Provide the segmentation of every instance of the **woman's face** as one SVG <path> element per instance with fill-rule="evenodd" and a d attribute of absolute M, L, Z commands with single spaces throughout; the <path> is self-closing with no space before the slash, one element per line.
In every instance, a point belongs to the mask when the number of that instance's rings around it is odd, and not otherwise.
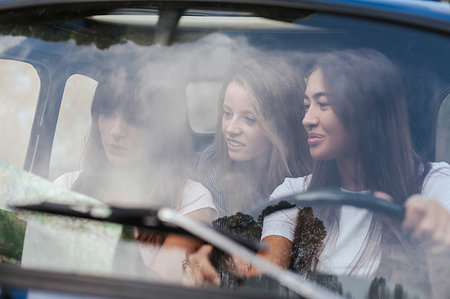
<path fill-rule="evenodd" d="M 144 158 L 145 153 L 144 138 L 144 129 L 134 120 L 129 119 L 123 115 L 119 110 L 108 112 L 102 112 L 99 116 L 98 123 L 102 144 L 109 162 L 116 166 L 133 166 Z"/>
<path fill-rule="evenodd" d="M 328 94 L 324 87 L 322 71 L 319 69 L 313 72 L 309 77 L 305 94 L 304 103 L 306 111 L 302 123 L 308 135 L 308 143 L 311 155 L 316 160 L 323 160 L 340 159 L 350 155 L 350 137 L 348 132 L 345 128 L 340 119 L 338 118 L 328 100 Z"/>
<path fill-rule="evenodd" d="M 261 157 L 268 152 L 270 143 L 257 119 L 255 110 L 252 104 L 247 90 L 235 82 L 231 82 L 227 87 L 225 92 L 223 106 L 222 129 L 230 158 L 235 161 L 248 161 Z"/>

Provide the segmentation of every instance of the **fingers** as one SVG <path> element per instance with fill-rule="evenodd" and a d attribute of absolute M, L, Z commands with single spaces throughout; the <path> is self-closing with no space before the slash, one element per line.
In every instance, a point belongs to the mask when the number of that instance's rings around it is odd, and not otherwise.
<path fill-rule="evenodd" d="M 404 229 L 408 230 L 412 230 L 418 226 L 423 218 L 425 214 L 426 210 L 426 204 L 420 195 L 412 195 L 405 203 L 405 217 L 402 225 Z"/>
<path fill-rule="evenodd" d="M 185 283 L 189 285 L 200 286 L 206 284 L 211 284 L 219 286 L 221 281 L 219 275 L 215 269 L 209 261 L 209 257 L 213 249 L 213 247 L 209 245 L 203 245 L 194 253 L 190 254 L 187 258 L 187 262 L 184 268 L 185 272 Z"/>
<path fill-rule="evenodd" d="M 435 200 L 425 200 L 421 195 L 414 195 L 407 200 L 405 204 L 406 210 L 405 218 L 402 225 L 404 229 L 411 231 L 413 237 L 430 244 L 433 250 L 440 248 L 440 250 L 444 250 L 444 248 L 450 248 L 450 214 L 447 209 L 442 206 Z"/>
<path fill-rule="evenodd" d="M 200 259 L 198 260 L 199 266 L 199 273 L 202 279 L 206 281 L 211 282 L 215 285 L 219 286 L 220 284 L 220 279 L 219 275 L 215 269 L 210 262 L 209 257 L 213 249 L 213 247 L 209 245 L 203 245 L 199 250 L 199 254 L 197 257 Z"/>
<path fill-rule="evenodd" d="M 391 196 L 384 192 L 379 191 L 375 191 L 377 192 L 374 192 L 374 196 L 381 199 L 391 202 L 393 202 L 393 198 Z"/>

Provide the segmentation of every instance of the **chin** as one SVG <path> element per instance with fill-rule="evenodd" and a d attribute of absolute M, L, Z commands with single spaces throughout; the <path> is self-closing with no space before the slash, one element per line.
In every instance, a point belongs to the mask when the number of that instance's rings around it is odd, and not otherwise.
<path fill-rule="evenodd" d="M 118 167 L 122 167 L 126 166 L 130 164 L 128 160 L 129 159 L 124 159 L 117 157 L 112 157 L 108 159 L 109 163 L 114 166 Z"/>
<path fill-rule="evenodd" d="M 228 153 L 231 160 L 238 162 L 248 161 L 249 159 L 243 155 L 241 154 L 237 154 L 232 152 L 230 153 L 230 152 Z"/>
<path fill-rule="evenodd" d="M 311 156 L 314 160 L 319 161 L 325 161 L 334 159 L 334 157 L 332 157 L 326 153 L 318 152 L 314 152 L 310 151 Z"/>

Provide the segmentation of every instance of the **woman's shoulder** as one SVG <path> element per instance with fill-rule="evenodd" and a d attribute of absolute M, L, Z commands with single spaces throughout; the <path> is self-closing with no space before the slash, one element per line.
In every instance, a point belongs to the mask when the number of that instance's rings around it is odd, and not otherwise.
<path fill-rule="evenodd" d="M 202 196 L 203 195 L 207 195 L 207 193 L 209 193 L 208 189 L 199 182 L 191 179 L 187 179 L 185 185 L 184 184 L 183 194 L 186 195 L 191 195 L 193 194 Z"/>
<path fill-rule="evenodd" d="M 211 208 L 217 210 L 214 204 L 211 194 L 206 187 L 205 187 L 200 183 L 191 179 L 187 179 L 185 185 L 183 189 L 183 195 L 180 207 L 179 208 L 179 213 L 186 214 L 202 208 Z"/>
<path fill-rule="evenodd" d="M 444 162 L 434 162 L 430 163 L 430 168 L 425 178 L 423 183 L 424 187 L 428 184 L 437 181 L 445 180 L 449 180 L 450 178 L 450 166 L 448 163 Z"/>
<path fill-rule="evenodd" d="M 269 198 L 273 199 L 276 199 L 285 196 L 300 192 L 302 192 L 306 191 L 310 180 L 310 175 L 294 178 L 285 178 L 284 182 L 276 188 Z"/>
<path fill-rule="evenodd" d="M 200 153 L 198 161 L 198 168 L 201 168 L 205 166 L 211 161 L 215 159 L 215 148 L 214 144 L 210 144 L 206 146 Z"/>
<path fill-rule="evenodd" d="M 216 164 L 214 163 L 216 155 L 215 151 L 215 147 L 212 143 L 203 149 L 198 160 L 197 167 L 197 179 L 202 183 L 210 190 L 220 190 L 219 184 L 217 176 L 217 171 Z M 211 191 L 214 192 L 216 191 Z"/>
<path fill-rule="evenodd" d="M 73 184 L 78 178 L 81 172 L 80 170 L 76 171 L 70 172 L 65 173 L 57 178 L 53 183 L 55 185 L 62 188 L 67 189 L 71 189 L 71 188 Z"/>
<path fill-rule="evenodd" d="M 433 162 L 429 171 L 424 180 L 422 188 L 422 193 L 425 197 L 438 200 L 442 204 L 450 210 L 450 165 L 445 162 Z"/>
<path fill-rule="evenodd" d="M 450 165 L 446 162 L 432 162 L 431 165 L 430 173 L 434 171 L 439 171 L 443 172 L 447 174 L 450 174 Z"/>

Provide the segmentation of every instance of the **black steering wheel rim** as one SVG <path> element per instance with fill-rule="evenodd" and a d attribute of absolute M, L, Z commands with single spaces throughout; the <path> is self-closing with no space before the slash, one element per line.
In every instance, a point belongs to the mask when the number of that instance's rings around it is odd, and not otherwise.
<path fill-rule="evenodd" d="M 282 197 L 278 199 L 268 201 L 254 208 L 250 212 L 251 215 L 261 221 L 268 215 L 278 211 L 295 207 L 303 208 L 308 207 L 333 206 L 351 206 L 368 210 L 379 215 L 387 216 L 400 221 L 404 219 L 405 215 L 405 208 L 403 205 L 378 198 L 371 193 L 353 192 L 348 192 L 337 190 L 323 190 L 319 191 L 309 191 L 297 193 Z"/>

